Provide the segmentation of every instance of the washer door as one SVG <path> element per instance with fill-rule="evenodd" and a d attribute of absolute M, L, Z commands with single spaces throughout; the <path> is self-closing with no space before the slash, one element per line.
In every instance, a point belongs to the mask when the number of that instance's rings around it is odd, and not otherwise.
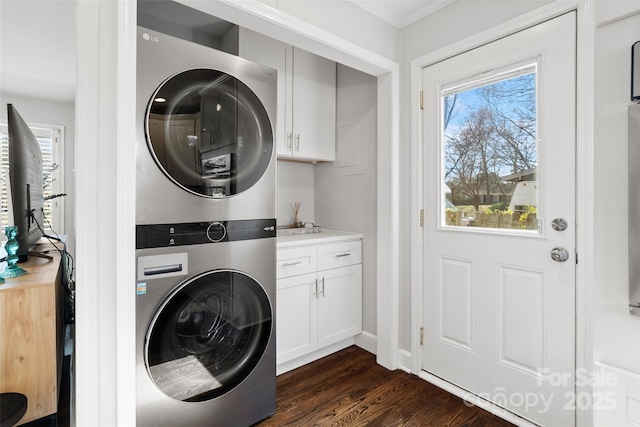
<path fill-rule="evenodd" d="M 153 157 L 160 168 L 174 183 L 187 191 L 200 196 L 216 198 L 228 197 L 248 189 L 260 179 L 268 167 L 274 147 L 272 127 L 265 108 L 254 92 L 238 79 L 221 71 L 206 68 L 189 70 L 174 75 L 161 84 L 150 100 L 145 117 L 147 142 Z"/>
<path fill-rule="evenodd" d="M 241 383 L 253 370 L 260 360 L 267 346 L 271 334 L 272 314 L 268 297 L 258 282 L 243 273 L 229 270 L 219 270 L 205 273 L 190 279 L 177 287 L 165 300 L 152 320 L 147 333 L 145 345 L 145 361 L 148 373 L 158 388 L 167 395 L 180 401 L 197 402 L 213 399 L 226 393 Z"/>

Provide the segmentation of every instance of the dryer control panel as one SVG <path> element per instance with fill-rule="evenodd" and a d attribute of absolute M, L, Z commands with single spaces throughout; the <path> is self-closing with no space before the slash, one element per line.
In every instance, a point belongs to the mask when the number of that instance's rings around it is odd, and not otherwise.
<path fill-rule="evenodd" d="M 212 243 L 216 243 L 276 237 L 276 219 L 259 219 L 255 220 L 241 220 L 162 224 L 136 225 L 136 249 L 142 249 Z"/>

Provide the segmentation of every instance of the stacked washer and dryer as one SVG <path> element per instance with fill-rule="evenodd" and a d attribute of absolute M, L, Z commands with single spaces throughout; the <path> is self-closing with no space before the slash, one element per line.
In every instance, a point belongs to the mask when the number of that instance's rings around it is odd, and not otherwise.
<path fill-rule="evenodd" d="M 137 112 L 138 132 L 136 146 L 137 177 L 136 236 L 137 277 L 136 370 L 137 426 L 249 426 L 275 413 L 275 299 L 276 291 L 275 170 L 274 129 L 276 105 L 276 71 L 219 51 L 140 27 L 138 31 Z"/>

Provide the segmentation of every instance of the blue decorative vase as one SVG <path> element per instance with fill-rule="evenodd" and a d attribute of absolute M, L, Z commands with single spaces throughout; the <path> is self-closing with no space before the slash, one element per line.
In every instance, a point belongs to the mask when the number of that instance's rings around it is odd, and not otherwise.
<path fill-rule="evenodd" d="M 8 238 L 5 247 L 7 254 L 7 266 L 1 274 L 0 272 L 0 278 L 12 278 L 27 274 L 27 271 L 17 265 L 19 259 L 16 254 L 19 248 L 19 244 L 16 239 L 18 232 L 18 226 L 7 226 L 5 229 L 5 233 Z"/>

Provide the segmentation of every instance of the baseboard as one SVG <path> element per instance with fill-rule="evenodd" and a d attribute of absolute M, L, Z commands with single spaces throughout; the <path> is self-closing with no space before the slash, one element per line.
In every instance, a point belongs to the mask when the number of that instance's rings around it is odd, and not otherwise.
<path fill-rule="evenodd" d="M 377 354 L 377 337 L 369 332 L 364 331 L 355 337 L 355 345 L 375 355 Z"/>
<path fill-rule="evenodd" d="M 276 367 L 276 375 L 280 375 L 312 362 L 341 350 L 355 344 L 355 339 L 352 337 L 320 349 L 290 361 L 279 364 Z"/>
<path fill-rule="evenodd" d="M 287 372 L 307 364 L 353 345 L 357 346 L 372 354 L 377 355 L 377 337 L 369 332 L 363 331 L 362 333 L 352 338 L 349 338 L 329 346 L 287 362 L 280 364 L 276 366 L 276 374 L 280 375 Z"/>
<path fill-rule="evenodd" d="M 377 356 L 377 336 L 365 331 L 362 332 L 362 333 L 355 337 L 355 345 Z M 412 363 L 411 353 L 405 350 L 400 349 L 398 353 L 399 355 L 399 369 L 400 369 L 408 373 L 412 373 L 411 367 Z"/>
<path fill-rule="evenodd" d="M 412 356 L 410 352 L 409 351 L 400 349 L 399 352 L 399 369 L 400 369 L 408 373 L 412 374 Z"/>

